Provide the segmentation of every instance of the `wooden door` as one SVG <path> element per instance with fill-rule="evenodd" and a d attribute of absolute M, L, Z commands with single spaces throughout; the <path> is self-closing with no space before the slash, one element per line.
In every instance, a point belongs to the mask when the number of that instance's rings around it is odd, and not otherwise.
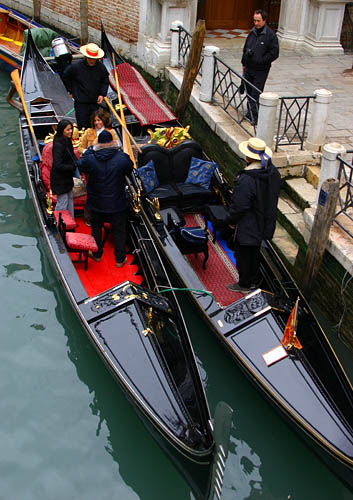
<path fill-rule="evenodd" d="M 204 18 L 206 22 L 206 28 L 210 30 L 219 28 L 226 29 L 232 29 L 236 28 L 241 29 L 250 29 L 253 25 L 253 14 L 254 10 L 261 8 L 263 2 L 260 0 L 202 0 L 199 4 L 198 18 Z"/>

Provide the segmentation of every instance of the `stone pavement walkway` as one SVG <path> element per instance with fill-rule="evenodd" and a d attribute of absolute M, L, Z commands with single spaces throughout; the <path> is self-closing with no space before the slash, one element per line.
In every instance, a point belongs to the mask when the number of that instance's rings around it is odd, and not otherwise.
<path fill-rule="evenodd" d="M 286 49 L 280 49 L 280 57 L 273 64 L 264 90 L 274 92 L 282 96 L 307 96 L 312 95 L 314 90 L 324 88 L 332 92 L 333 96 L 330 106 L 327 130 L 327 142 L 339 142 L 347 149 L 353 149 L 353 72 L 352 68 L 353 58 L 352 54 L 325 56 L 313 56 L 304 52 L 294 51 Z M 206 38 L 203 45 L 212 45 L 220 48 L 219 58 L 236 71 L 241 73 L 241 65 L 240 61 L 244 39 Z"/>

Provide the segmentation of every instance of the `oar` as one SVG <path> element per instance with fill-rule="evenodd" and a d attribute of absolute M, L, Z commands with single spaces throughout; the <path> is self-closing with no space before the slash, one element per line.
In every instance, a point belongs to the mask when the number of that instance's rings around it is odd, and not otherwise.
<path fill-rule="evenodd" d="M 128 154 L 134 165 L 134 168 L 136 168 L 136 164 L 132 149 L 131 143 L 128 136 L 125 132 L 126 128 L 126 123 L 125 116 L 123 110 L 122 101 L 119 82 L 117 72 L 114 52 L 112 53 L 113 67 L 114 73 L 119 104 L 121 120 L 125 127 L 122 132 L 123 146 L 123 150 Z"/>
<path fill-rule="evenodd" d="M 125 130 L 129 137 L 137 148 L 139 152 L 141 152 L 141 148 L 140 147 L 136 142 L 134 138 L 131 134 L 127 128 L 123 123 L 118 115 L 116 111 L 106 96 L 104 99 L 107 104 L 109 108 L 117 119 L 124 130 Z"/>
<path fill-rule="evenodd" d="M 15 69 L 15 70 L 11 72 L 11 76 L 12 80 L 14 83 L 19 96 L 21 100 L 26 117 L 29 128 L 32 135 L 32 138 L 38 155 L 40 162 L 42 159 L 38 143 L 34 131 L 27 107 L 24 97 L 22 88 L 20 80 L 19 73 L 18 69 Z"/>

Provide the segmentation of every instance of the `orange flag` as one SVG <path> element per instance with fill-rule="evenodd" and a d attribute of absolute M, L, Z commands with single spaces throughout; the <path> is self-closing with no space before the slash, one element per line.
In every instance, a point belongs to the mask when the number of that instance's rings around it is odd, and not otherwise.
<path fill-rule="evenodd" d="M 292 310 L 286 325 L 281 343 L 285 348 L 291 349 L 293 346 L 298 349 L 302 349 L 302 346 L 299 341 L 296 335 L 297 329 L 297 314 L 298 312 L 299 296 Z"/>

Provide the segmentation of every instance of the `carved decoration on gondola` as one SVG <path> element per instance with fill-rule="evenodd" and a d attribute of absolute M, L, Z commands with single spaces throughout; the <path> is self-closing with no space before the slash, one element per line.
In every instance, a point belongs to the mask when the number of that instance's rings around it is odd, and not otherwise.
<path fill-rule="evenodd" d="M 133 203 L 133 211 L 136 213 L 140 213 L 141 210 L 140 197 L 141 192 L 140 187 L 137 191 L 137 193 L 132 193 Z"/>
<path fill-rule="evenodd" d="M 53 213 L 53 205 L 52 194 L 52 190 L 50 189 L 46 196 L 47 209 L 46 210 L 48 215 L 52 215 Z"/>
<path fill-rule="evenodd" d="M 145 302 L 147 301 L 151 307 L 161 309 L 167 312 L 170 310 L 169 304 L 167 300 L 153 294 L 150 294 L 132 284 L 128 284 L 123 287 L 118 289 L 112 294 L 108 293 L 92 301 L 91 306 L 91 311 L 102 313 L 105 309 L 109 309 L 116 306 L 117 303 L 134 299 L 140 299 Z"/>
<path fill-rule="evenodd" d="M 87 129 L 83 128 L 79 130 L 76 123 L 74 123 L 73 126 L 72 142 L 74 148 L 78 148 L 80 145 L 82 137 Z M 50 133 L 45 137 L 44 142 L 44 144 L 52 143 L 56 134 L 56 131 L 52 132 L 54 133 Z"/>
<path fill-rule="evenodd" d="M 234 324 L 245 320 L 261 310 L 268 305 L 265 296 L 261 293 L 257 293 L 249 298 L 236 304 L 225 312 L 224 321 L 229 324 Z"/>
<path fill-rule="evenodd" d="M 268 305 L 267 301 L 262 293 L 256 293 L 258 294 L 252 296 L 248 299 L 246 299 L 247 306 L 249 310 L 253 313 L 255 313 L 259 311 Z"/>
<path fill-rule="evenodd" d="M 158 197 L 154 197 L 152 201 L 148 198 L 145 199 L 153 206 L 155 213 L 154 211 L 154 216 L 156 220 L 161 220 L 162 218 L 160 214 L 160 206 L 159 199 Z"/>
<path fill-rule="evenodd" d="M 155 128 L 152 132 L 151 128 L 147 130 L 150 135 L 149 143 L 156 143 L 161 146 L 169 149 L 175 146 L 181 142 L 187 139 L 192 139 L 189 133 L 190 125 L 189 125 L 184 128 L 183 127 Z"/>
<path fill-rule="evenodd" d="M 236 304 L 225 312 L 224 319 L 226 323 L 230 324 L 242 321 L 252 316 L 252 314 L 249 310 L 246 303 L 244 302 L 239 303 L 241 304 Z"/>

